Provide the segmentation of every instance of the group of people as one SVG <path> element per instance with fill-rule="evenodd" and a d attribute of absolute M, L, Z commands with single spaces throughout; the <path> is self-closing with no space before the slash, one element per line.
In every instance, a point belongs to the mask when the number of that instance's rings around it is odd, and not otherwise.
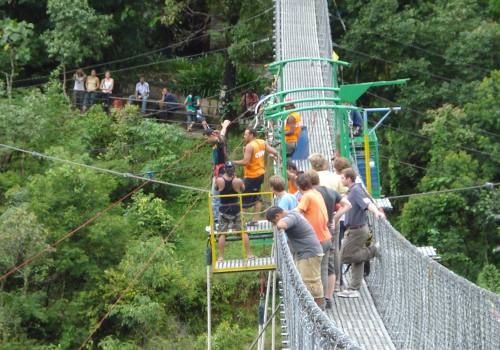
<path fill-rule="evenodd" d="M 213 172 L 212 191 L 213 197 L 212 204 L 214 221 L 218 224 L 218 232 L 241 231 L 241 209 L 238 194 L 245 193 L 259 193 L 265 176 L 265 158 L 268 153 L 275 158 L 280 159 L 278 151 L 271 146 L 264 140 L 258 138 L 256 129 L 247 128 L 243 136 L 246 143 L 244 147 L 243 158 L 238 160 L 229 160 L 225 137 L 230 121 L 226 120 L 222 125 L 222 130 L 205 129 L 204 133 L 207 143 L 213 146 Z M 246 228 L 256 226 L 262 209 L 262 199 L 260 195 L 246 195 L 242 197 L 243 210 L 249 211 L 253 208 L 252 220 L 246 223 Z M 249 239 L 245 229 L 243 237 L 246 254 L 248 259 L 254 258 L 250 248 Z M 225 236 L 220 234 L 218 260 L 224 260 L 224 250 Z M 236 177 L 235 166 L 243 166 L 244 174 L 243 180 Z M 218 197 L 218 195 L 233 195 L 228 197 Z"/>
<path fill-rule="evenodd" d="M 76 70 L 73 76 L 74 81 L 73 94 L 73 101 L 74 107 L 80 109 L 83 113 L 94 104 L 97 98 L 102 99 L 104 109 L 109 112 L 109 105 L 114 86 L 114 80 L 111 76 L 110 71 L 106 71 L 103 79 L 100 80 L 95 69 L 92 69 L 89 77 L 84 73 L 83 69 L 80 68 Z"/>
<path fill-rule="evenodd" d="M 384 217 L 384 213 L 377 208 L 368 194 L 364 189 L 350 163 L 346 158 L 336 157 L 333 162 L 334 172 L 329 172 L 329 161 L 322 154 L 314 154 L 309 157 L 312 169 L 303 173 L 298 171 L 293 164 L 289 166 L 287 173 L 289 180 L 289 192 L 285 192 L 284 179 L 276 175 L 270 178 L 271 188 L 277 200 L 276 205 L 267 210 L 266 218 L 279 228 L 284 230 L 298 270 L 306 286 L 320 307 L 331 308 L 333 295 L 336 289 L 339 297 L 355 298 L 360 296 L 359 291 L 363 279 L 364 263 L 377 255 L 379 251 L 377 244 L 367 244 L 371 236 L 367 223 L 366 211 L 372 212 L 376 218 Z M 351 278 L 345 291 L 340 291 L 341 264 L 351 264 Z"/>
<path fill-rule="evenodd" d="M 275 204 L 265 211 L 266 219 L 278 228 L 284 231 L 298 270 L 306 286 L 317 303 L 322 308 L 330 308 L 335 289 L 339 297 L 355 298 L 360 296 L 359 291 L 362 283 L 365 263 L 379 254 L 378 243 L 370 243 L 371 236 L 367 223 L 367 211 L 371 211 L 376 218 L 384 218 L 384 214 L 375 204 L 362 185 L 349 160 L 342 157 L 334 157 L 333 162 L 334 172 L 329 171 L 330 162 L 322 154 L 313 154 L 309 158 L 312 169 L 301 173 L 294 164 L 289 162 L 287 168 L 288 183 L 280 175 L 274 175 L 269 178 L 269 183 L 275 198 Z M 279 153 L 264 140 L 258 138 L 255 129 L 247 128 L 244 133 L 245 146 L 242 160 L 229 160 L 225 138 L 230 121 L 224 121 L 221 130 L 206 129 L 204 134 L 207 142 L 213 147 L 213 215 L 218 224 L 218 233 L 241 232 L 241 211 L 238 194 L 260 192 L 265 174 L 264 160 L 267 154 L 279 159 Z M 243 229 L 243 241 L 248 260 L 254 258 L 250 248 L 247 229 L 256 223 L 262 210 L 262 201 L 258 195 L 247 195 L 242 197 L 244 211 L 254 207 L 252 220 Z M 351 276 L 348 286 L 340 292 L 341 264 L 351 264 Z M 224 260 L 225 234 L 219 234 L 218 261 Z M 236 176 L 236 166 L 244 166 L 243 180 Z M 220 197 L 216 195 L 234 195 Z"/>
<path fill-rule="evenodd" d="M 95 69 L 91 69 L 91 73 L 88 77 L 80 67 L 73 75 L 74 84 L 73 89 L 73 103 L 74 107 L 84 112 L 90 108 L 97 100 L 101 100 L 105 112 L 109 113 L 111 105 L 111 98 L 115 84 L 110 71 L 106 71 L 102 80 L 98 77 Z M 146 115 L 150 91 L 150 86 L 145 80 L 144 75 L 140 75 L 139 80 L 135 86 L 134 94 L 129 96 L 127 100 L 129 104 L 140 103 L 140 112 Z M 170 113 L 174 112 L 178 109 L 179 105 L 177 101 L 177 97 L 164 87 L 161 92 L 160 100 L 155 101 L 159 106 L 159 114 L 161 119 L 167 119 Z M 115 97 L 118 101 L 121 99 Z"/>

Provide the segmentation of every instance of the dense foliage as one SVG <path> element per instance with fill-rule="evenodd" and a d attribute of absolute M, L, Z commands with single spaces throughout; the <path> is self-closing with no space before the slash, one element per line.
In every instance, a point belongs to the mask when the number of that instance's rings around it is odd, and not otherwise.
<path fill-rule="evenodd" d="M 176 188 L 149 184 L 55 247 L 50 245 L 140 185 L 137 181 L 5 149 L 0 151 L 0 274 L 43 249 L 44 254 L 0 283 L 0 348 L 76 349 L 108 311 L 110 315 L 92 338 L 91 347 L 103 349 L 150 349 L 205 348 L 206 338 L 204 254 L 206 214 L 205 195 Z M 98 105 L 83 115 L 71 110 L 61 84 L 77 65 L 96 65 L 99 72 L 110 68 L 117 83 L 116 92 L 125 94 L 140 72 L 146 72 L 152 86 L 167 86 L 179 95 L 195 91 L 204 96 L 218 96 L 222 86 L 230 93 L 227 113 L 234 116 L 234 104 L 242 88 L 263 88 L 267 83 L 262 65 L 272 60 L 271 41 L 272 22 L 271 1 L 155 0 L 151 1 L 29 0 L 0 2 L 0 70 L 6 83 L 0 90 L 0 142 L 89 165 L 140 175 L 152 171 L 163 180 L 205 188 L 209 185 L 209 151 L 195 138 L 187 138 L 180 128 L 140 118 L 131 106 L 107 116 Z M 472 186 L 499 182 L 500 92 L 500 7 L 497 0 L 405 1 L 331 1 L 333 37 L 338 55 L 354 65 L 341 74 L 343 82 L 412 78 L 405 87 L 370 91 L 359 101 L 362 106 L 402 105 L 403 111 L 386 121 L 380 131 L 384 193 L 394 195 Z M 390 219 L 414 244 L 436 246 L 446 266 L 486 288 L 500 292 L 499 187 L 392 201 L 396 208 Z M 213 287 L 214 323 L 214 349 L 237 349 L 254 339 L 257 311 L 257 279 L 255 275 L 219 278 Z M 20 89 L 35 84 L 36 89 Z M 110 308 L 121 295 L 121 302 Z"/>
<path fill-rule="evenodd" d="M 345 82 L 387 80 L 402 78 L 411 79 L 404 87 L 396 88 L 374 89 L 361 98 L 360 104 L 364 106 L 402 106 L 403 110 L 387 119 L 380 129 L 382 173 L 384 192 L 393 195 L 467 187 L 500 182 L 500 121 L 498 92 L 500 88 L 500 46 L 499 2 L 494 0 L 413 1 L 376 0 L 372 1 L 338 1 L 331 4 L 335 49 L 342 59 L 352 62 L 353 66 L 341 75 Z M 433 245 L 443 257 L 443 264 L 475 282 L 481 269 L 490 276 L 496 276 L 496 290 L 500 282 L 498 268 L 500 264 L 499 200 L 500 192 L 497 188 L 450 193 L 393 201 L 397 212 L 390 219 L 416 245 Z M 480 278 L 479 284 L 492 288 Z"/>

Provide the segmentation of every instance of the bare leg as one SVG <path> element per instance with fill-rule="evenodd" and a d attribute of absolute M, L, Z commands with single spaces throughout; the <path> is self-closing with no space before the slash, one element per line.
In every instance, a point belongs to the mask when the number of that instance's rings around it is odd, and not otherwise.
<path fill-rule="evenodd" d="M 246 234 L 243 234 L 243 238 L 244 246 L 246 252 L 247 258 L 253 256 L 250 248 L 250 244 L 248 234 L 244 233 Z"/>
<path fill-rule="evenodd" d="M 335 274 L 331 274 L 329 275 L 328 276 L 328 288 L 326 296 L 326 298 L 331 299 L 333 298 L 334 290 L 335 288 L 336 276 Z"/>
<path fill-rule="evenodd" d="M 314 300 L 318 306 L 321 310 L 325 310 L 324 302 L 324 298 L 315 298 Z"/>
<path fill-rule="evenodd" d="M 256 222 L 259 220 L 259 216 L 261 211 L 262 206 L 262 202 L 260 200 L 256 202 L 254 209 L 253 219 L 252 220 Z"/>
<path fill-rule="evenodd" d="M 204 121 L 203 119 L 202 124 L 202 125 L 204 129 L 205 130 L 209 129 L 209 127 L 205 119 Z"/>
<path fill-rule="evenodd" d="M 224 256 L 224 251 L 225 239 L 225 235 L 222 235 L 220 236 L 219 237 L 218 243 L 219 247 L 219 251 L 218 260 L 223 260 Z"/>

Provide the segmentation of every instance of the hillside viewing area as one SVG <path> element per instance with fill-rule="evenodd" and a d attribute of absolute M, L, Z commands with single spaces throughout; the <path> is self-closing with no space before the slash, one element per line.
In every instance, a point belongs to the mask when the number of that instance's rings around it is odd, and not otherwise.
<path fill-rule="evenodd" d="M 308 0 L 161 0 L 155 1 L 29 0 L 0 2 L 0 318 L 0 349 L 100 349 L 104 350 L 167 349 L 333 349 L 499 349 L 500 342 L 500 2 L 496 0 L 401 1 L 393 0 L 348 1 Z"/>

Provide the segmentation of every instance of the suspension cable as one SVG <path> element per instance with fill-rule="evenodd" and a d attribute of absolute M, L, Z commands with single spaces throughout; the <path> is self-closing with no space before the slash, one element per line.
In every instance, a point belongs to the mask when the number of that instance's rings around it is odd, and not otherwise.
<path fill-rule="evenodd" d="M 95 171 L 107 173 L 117 176 L 142 180 L 160 184 L 194 191 L 203 192 L 209 192 L 208 190 L 191 186 L 183 185 L 144 177 L 135 175 L 130 173 L 125 173 L 99 167 L 76 162 L 69 160 L 43 154 L 35 151 L 27 150 L 13 146 L 2 144 L 0 142 L 0 147 L 1 147 L 21 152 L 37 157 L 44 158 L 49 160 L 56 161 L 76 166 L 87 168 Z"/>

